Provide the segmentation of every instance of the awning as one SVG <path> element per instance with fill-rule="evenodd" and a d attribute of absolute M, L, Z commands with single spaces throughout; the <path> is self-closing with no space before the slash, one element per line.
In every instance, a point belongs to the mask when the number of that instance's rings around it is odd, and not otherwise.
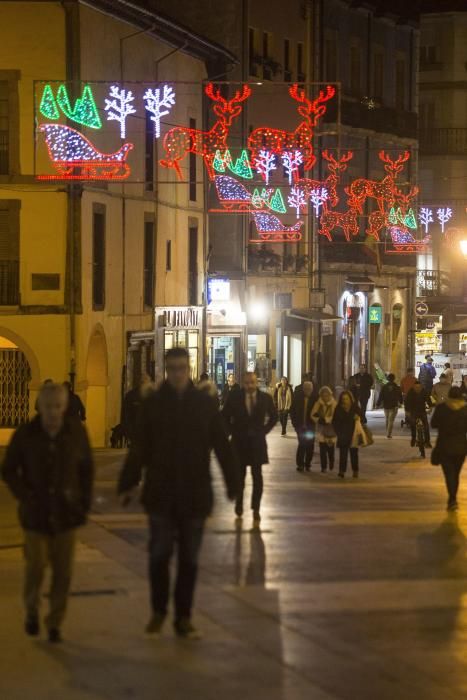
<path fill-rule="evenodd" d="M 438 333 L 445 334 L 467 333 L 467 316 L 460 320 L 449 326 L 438 331 Z"/>
<path fill-rule="evenodd" d="M 337 315 L 328 313 L 323 311 L 310 309 L 305 308 L 305 309 L 296 308 L 294 309 L 290 309 L 287 313 L 288 316 L 313 323 L 328 322 L 338 321 L 344 319 L 342 317 Z"/>

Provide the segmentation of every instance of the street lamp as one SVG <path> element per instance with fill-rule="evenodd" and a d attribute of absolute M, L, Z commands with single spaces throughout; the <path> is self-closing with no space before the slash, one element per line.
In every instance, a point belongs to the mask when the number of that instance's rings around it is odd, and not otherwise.
<path fill-rule="evenodd" d="M 459 246 L 463 256 L 466 258 L 467 258 L 467 239 L 464 239 L 459 241 Z"/>
<path fill-rule="evenodd" d="M 255 323 L 260 323 L 265 321 L 267 317 L 268 311 L 266 306 L 264 302 L 258 301 L 251 304 L 249 308 L 249 315 L 251 320 Z"/>

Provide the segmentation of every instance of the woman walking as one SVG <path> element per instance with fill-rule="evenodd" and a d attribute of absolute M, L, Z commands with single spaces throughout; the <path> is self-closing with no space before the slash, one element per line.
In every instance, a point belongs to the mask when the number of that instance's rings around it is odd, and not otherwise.
<path fill-rule="evenodd" d="M 360 409 L 355 401 L 352 393 L 348 391 L 343 391 L 340 396 L 335 409 L 332 424 L 336 433 L 337 439 L 337 446 L 339 449 L 339 468 L 338 477 L 344 478 L 347 468 L 347 463 L 349 455 L 354 479 L 358 478 L 359 470 L 358 447 L 354 446 L 354 437 L 357 421 L 361 421 Z"/>
<path fill-rule="evenodd" d="M 312 409 L 312 418 L 317 424 L 317 433 L 320 453 L 321 471 L 323 473 L 327 472 L 328 465 L 330 472 L 334 467 L 336 434 L 332 424 L 334 413 L 337 403 L 333 396 L 331 389 L 324 385 L 319 392 L 319 397 Z"/>
<path fill-rule="evenodd" d="M 274 396 L 274 400 L 277 409 L 282 430 L 281 435 L 286 436 L 288 417 L 292 404 L 292 391 L 288 381 L 287 377 L 282 377 L 276 388 Z"/>
<path fill-rule="evenodd" d="M 438 429 L 438 440 L 432 457 L 433 463 L 440 463 L 442 467 L 448 492 L 448 501 L 447 508 L 450 512 L 458 509 L 457 498 L 460 474 L 467 451 L 467 406 L 462 396 L 461 387 L 452 387 L 449 392 L 447 400 L 436 406 L 431 422 L 432 427 Z"/>

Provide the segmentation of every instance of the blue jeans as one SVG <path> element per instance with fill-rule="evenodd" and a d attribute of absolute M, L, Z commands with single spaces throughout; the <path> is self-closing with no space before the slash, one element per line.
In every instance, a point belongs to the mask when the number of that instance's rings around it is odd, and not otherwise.
<path fill-rule="evenodd" d="M 204 529 L 204 518 L 186 518 L 167 515 L 150 515 L 149 520 L 150 531 L 149 554 L 149 569 L 151 593 L 151 603 L 153 612 L 165 616 L 168 608 L 170 585 L 170 578 L 169 567 L 176 542 L 178 555 L 177 574 L 174 594 L 175 608 L 175 621 L 185 618 L 190 618 L 192 608 L 198 568 L 198 560 Z"/>

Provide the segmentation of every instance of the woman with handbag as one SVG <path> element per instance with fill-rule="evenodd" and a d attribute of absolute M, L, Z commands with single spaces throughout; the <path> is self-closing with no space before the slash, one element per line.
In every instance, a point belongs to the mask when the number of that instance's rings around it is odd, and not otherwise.
<path fill-rule="evenodd" d="M 452 511 L 458 510 L 457 497 L 460 474 L 467 451 L 467 407 L 460 387 L 452 387 L 449 391 L 448 397 L 446 401 L 436 406 L 431 422 L 432 427 L 438 429 L 438 435 L 437 442 L 431 457 L 432 464 L 441 464 L 445 479 L 448 495 L 447 510 Z"/>
<path fill-rule="evenodd" d="M 312 409 L 312 419 L 317 423 L 317 434 L 320 452 L 321 472 L 325 474 L 329 463 L 329 471 L 333 470 L 334 466 L 336 435 L 332 422 L 337 403 L 334 398 L 331 389 L 324 385 L 319 392 L 319 397 Z"/>
<path fill-rule="evenodd" d="M 356 435 L 358 423 L 361 429 L 361 416 L 359 407 L 355 401 L 352 393 L 348 391 L 343 391 L 340 395 L 335 409 L 332 423 L 337 437 L 337 446 L 339 449 L 339 468 L 338 477 L 344 479 L 347 468 L 347 463 L 349 455 L 354 479 L 359 477 L 358 443 L 356 439 Z"/>

